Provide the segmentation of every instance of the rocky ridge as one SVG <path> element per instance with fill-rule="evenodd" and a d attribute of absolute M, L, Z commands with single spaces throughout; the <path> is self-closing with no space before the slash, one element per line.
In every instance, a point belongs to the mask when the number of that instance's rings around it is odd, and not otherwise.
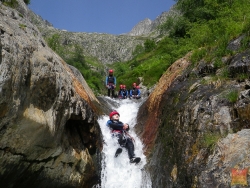
<path fill-rule="evenodd" d="M 149 36 L 154 37 L 154 38 L 159 36 L 160 34 L 158 30 L 157 31 L 158 26 L 159 26 L 165 22 L 169 17 L 174 17 L 179 14 L 178 13 L 173 6 L 168 12 L 164 12 L 161 14 L 154 20 L 153 21 L 147 18 L 140 22 L 135 26 L 132 29 L 127 35 L 132 36 Z"/>
<path fill-rule="evenodd" d="M 173 7 L 169 12 L 164 12 L 153 21 L 147 19 L 137 24 L 129 33 L 118 35 L 113 35 L 105 33 L 97 33 L 75 32 L 69 32 L 65 30 L 60 30 L 55 28 L 47 21 L 42 19 L 42 18 L 31 11 L 29 11 L 29 20 L 33 23 L 38 27 L 44 38 L 48 38 L 55 34 L 59 34 L 61 43 L 65 48 L 69 47 L 70 49 L 70 44 L 78 44 L 82 46 L 86 56 L 92 56 L 97 58 L 101 63 L 106 64 L 117 62 L 122 62 L 130 60 L 133 56 L 132 53 L 134 49 L 137 45 L 143 45 L 145 41 L 148 37 L 152 37 L 156 38 L 159 34 L 157 27 L 165 21 L 170 16 L 174 16 L 177 14 Z"/>

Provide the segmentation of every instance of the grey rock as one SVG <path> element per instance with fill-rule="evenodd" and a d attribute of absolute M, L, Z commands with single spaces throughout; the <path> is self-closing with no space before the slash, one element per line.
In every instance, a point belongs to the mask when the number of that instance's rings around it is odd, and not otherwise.
<path fill-rule="evenodd" d="M 75 68 L 70 66 L 65 62 L 47 46 L 42 36 L 37 28 L 27 19 L 28 15 L 28 8 L 20 1 L 20 5 L 17 10 L 1 5 L 0 10 L 0 48 L 1 52 L 0 61 L 0 164 L 0 185 L 6 187 L 89 187 L 97 181 L 98 172 L 96 168 L 99 159 L 98 155 L 101 144 L 100 139 L 101 134 L 96 119 L 98 112 L 97 107 L 99 102 L 83 78 Z"/>

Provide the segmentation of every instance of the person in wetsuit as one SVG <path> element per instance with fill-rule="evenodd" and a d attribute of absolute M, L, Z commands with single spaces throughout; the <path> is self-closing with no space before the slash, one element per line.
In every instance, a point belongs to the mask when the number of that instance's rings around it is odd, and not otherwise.
<path fill-rule="evenodd" d="M 130 91 L 130 98 L 135 99 L 140 99 L 141 98 L 141 94 L 140 96 L 141 93 L 140 90 L 137 86 L 136 83 L 133 83 L 133 87 Z"/>
<path fill-rule="evenodd" d="M 108 120 L 106 125 L 110 128 L 112 135 L 115 139 L 116 137 L 120 146 L 117 150 L 115 154 L 115 158 L 116 157 L 121 153 L 122 153 L 122 149 L 121 147 L 125 147 L 127 149 L 129 158 L 131 163 L 136 163 L 140 162 L 141 159 L 139 157 L 135 157 L 134 150 L 134 145 L 133 143 L 134 139 L 129 135 L 127 131 L 129 131 L 129 125 L 120 121 L 119 120 L 120 114 L 116 111 L 112 111 L 109 116 L 110 118 L 110 120 Z"/>
<path fill-rule="evenodd" d="M 115 96 L 115 95 L 114 91 L 116 87 L 116 77 L 113 76 L 113 70 L 111 70 L 113 69 L 109 70 L 109 74 L 106 78 L 106 86 L 108 90 L 108 95 L 110 98 L 110 94 L 111 92 L 111 97 L 114 98 Z"/>

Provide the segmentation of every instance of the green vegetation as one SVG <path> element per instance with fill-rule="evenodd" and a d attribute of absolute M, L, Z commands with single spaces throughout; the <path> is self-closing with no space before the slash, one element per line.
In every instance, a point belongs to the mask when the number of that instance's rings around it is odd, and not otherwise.
<path fill-rule="evenodd" d="M 6 6 L 8 6 L 12 8 L 16 8 L 18 5 L 18 1 L 16 0 L 0 0 L 0 2 L 1 2 Z M 26 5 L 30 4 L 30 0 L 24 0 L 24 2 Z"/>
<path fill-rule="evenodd" d="M 204 147 L 209 148 L 213 150 L 215 146 L 215 145 L 222 136 L 221 137 L 220 133 L 207 132 L 209 133 L 205 133 L 201 139 L 201 146 Z"/>
<path fill-rule="evenodd" d="M 17 0 L 0 0 L 5 6 L 8 6 L 12 8 L 16 8 L 18 5 L 18 4 Z"/>
<path fill-rule="evenodd" d="M 135 46 L 133 53 L 133 59 L 126 62 L 117 62 L 109 65 L 110 68 L 114 69 L 118 84 L 126 84 L 129 88 L 133 82 L 137 82 L 138 77 L 143 77 L 144 83 L 147 87 L 151 87 L 159 80 L 162 75 L 175 61 L 192 51 L 191 62 L 194 67 L 201 59 L 208 64 L 213 64 L 216 70 L 220 69 L 217 75 L 209 75 L 217 80 L 229 79 L 231 76 L 227 64 L 222 62 L 222 57 L 232 55 L 248 48 L 250 39 L 250 12 L 246 7 L 250 6 L 250 0 L 240 0 L 236 1 L 228 0 L 221 0 L 217 1 L 211 0 L 176 0 L 176 6 L 182 14 L 174 17 L 169 18 L 166 22 L 159 27 L 161 38 L 142 38 L 145 40 L 144 44 Z M 49 46 L 55 51 L 68 63 L 78 68 L 92 89 L 97 93 L 105 92 L 104 85 L 104 80 L 105 76 L 104 69 L 98 61 L 90 57 L 81 57 L 83 50 L 80 46 L 70 45 L 62 45 L 60 35 L 56 34 L 47 39 Z M 241 42 L 241 48 L 237 52 L 233 52 L 227 49 L 229 42 L 244 34 L 244 38 Z M 247 75 L 236 75 L 236 78 L 240 80 L 247 78 Z"/>
<path fill-rule="evenodd" d="M 61 45 L 61 38 L 59 34 L 55 34 L 50 37 L 46 39 L 48 44 L 50 48 L 60 55 L 64 60 L 66 62 L 70 65 L 71 65 L 77 68 L 81 73 L 88 84 L 94 92 L 95 94 L 102 93 L 103 90 L 104 92 L 104 85 L 101 78 L 105 77 L 104 76 L 104 72 L 101 71 L 105 69 L 97 62 L 96 58 L 90 57 L 85 57 L 83 54 L 83 49 L 81 46 L 77 45 L 71 45 L 65 46 Z M 95 69 L 91 68 L 93 67 L 97 67 Z"/>
<path fill-rule="evenodd" d="M 177 8 L 184 14 L 179 16 L 170 18 L 158 28 L 163 37 L 164 38 L 157 43 L 153 43 L 152 38 L 145 41 L 144 46 L 136 46 L 133 54 L 134 58 L 127 62 L 118 62 L 113 64 L 112 66 L 115 70 L 118 81 L 128 85 L 137 80 L 137 77 L 144 77 L 144 85 L 150 87 L 158 81 L 162 74 L 166 71 L 168 67 L 178 59 L 184 56 L 187 52 L 192 51 L 191 61 L 194 66 L 199 60 L 204 59 L 208 63 L 214 63 L 215 69 L 221 69 L 221 73 L 220 78 L 226 79 L 230 77 L 228 69 L 226 65 L 221 60 L 223 56 L 229 56 L 235 53 L 226 49 L 229 42 L 243 34 L 246 36 L 242 42 L 242 47 L 239 51 L 245 50 L 248 46 L 250 39 L 250 12 L 246 9 L 250 4 L 249 0 L 240 0 L 236 1 L 228 0 L 219 1 L 209 0 L 204 1 L 188 0 L 177 0 Z M 244 78 L 244 75 L 240 75 L 240 78 Z"/>
<path fill-rule="evenodd" d="M 19 24 L 19 26 L 21 29 L 25 29 L 27 26 L 23 24 Z"/>
<path fill-rule="evenodd" d="M 230 92 L 226 94 L 226 98 L 232 103 L 235 103 L 237 101 L 238 97 L 238 91 L 236 90 L 231 90 Z"/>
<path fill-rule="evenodd" d="M 30 0 L 24 0 L 24 1 L 26 5 L 30 4 Z"/>

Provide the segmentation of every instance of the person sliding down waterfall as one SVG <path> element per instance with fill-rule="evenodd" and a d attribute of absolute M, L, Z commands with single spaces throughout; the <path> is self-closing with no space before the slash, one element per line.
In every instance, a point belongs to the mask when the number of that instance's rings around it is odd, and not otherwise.
<path fill-rule="evenodd" d="M 110 128 L 112 135 L 112 137 L 116 137 L 118 140 L 118 142 L 121 147 L 125 147 L 127 149 L 129 158 L 131 163 L 136 163 L 136 164 L 140 162 L 141 158 L 137 157 L 135 157 L 134 150 L 134 145 L 133 143 L 134 139 L 126 132 L 129 131 L 129 125 L 120 121 L 119 120 L 120 114 L 116 111 L 112 111 L 109 116 L 110 116 L 110 120 L 108 120 L 106 125 Z M 118 155 L 122 153 L 122 148 L 118 148 L 115 154 L 115 157 L 120 156 Z"/>

